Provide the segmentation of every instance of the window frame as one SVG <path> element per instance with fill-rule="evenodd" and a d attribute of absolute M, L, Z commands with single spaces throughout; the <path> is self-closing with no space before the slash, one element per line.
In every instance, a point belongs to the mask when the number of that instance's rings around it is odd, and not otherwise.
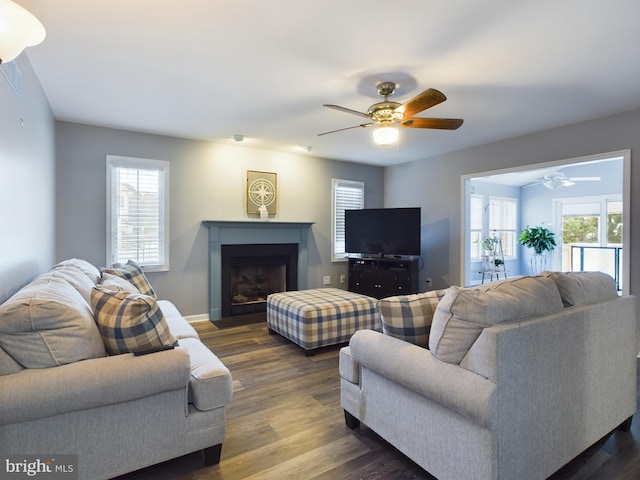
<path fill-rule="evenodd" d="M 160 220 L 158 225 L 163 231 L 158 233 L 158 241 L 160 245 L 160 257 L 158 262 L 149 262 L 134 260 L 147 272 L 169 271 L 169 244 L 170 240 L 169 229 L 169 206 L 170 165 L 168 161 L 111 155 L 106 155 L 106 162 L 106 266 L 117 262 L 117 253 L 114 249 L 114 230 L 117 219 L 116 213 L 118 198 L 114 195 L 117 185 L 115 175 L 117 168 L 125 168 L 141 170 L 153 170 L 161 172 L 159 183 L 159 194 L 162 198 L 158 203 Z"/>
<path fill-rule="evenodd" d="M 469 218 L 470 218 L 469 231 L 469 246 L 470 250 L 469 254 L 471 261 L 482 262 L 482 252 L 481 241 L 486 237 L 484 234 L 485 217 L 483 213 L 484 195 L 480 194 L 471 194 L 470 197 L 469 209 L 470 213 Z M 480 203 L 480 218 L 479 220 L 480 228 L 473 228 L 474 220 L 473 216 L 474 212 L 473 203 Z M 474 236 L 478 237 L 474 241 Z"/>
<path fill-rule="evenodd" d="M 474 233 L 480 232 L 479 242 L 487 238 L 495 236 L 502 237 L 499 232 L 508 232 L 512 241 L 511 249 L 503 243 L 502 246 L 503 251 L 507 251 L 511 250 L 512 255 L 504 254 L 504 260 L 516 260 L 518 256 L 517 244 L 519 219 L 520 215 L 519 210 L 518 199 L 514 197 L 498 196 L 482 194 L 470 194 L 469 214 L 470 222 L 468 227 L 469 237 L 469 257 L 471 262 L 482 262 L 482 251 L 481 247 L 475 247 L 472 237 Z M 497 202 L 509 202 L 514 204 L 515 216 L 515 220 L 513 228 L 502 228 L 500 229 L 492 228 L 491 213 L 495 208 Z M 471 206 L 471 199 L 478 201 L 482 201 L 483 207 L 480 214 L 482 227 L 481 229 L 472 229 L 471 226 L 474 220 L 472 217 L 473 213 Z M 480 256 L 473 256 L 472 253 L 476 253 Z"/>
<path fill-rule="evenodd" d="M 332 262 L 342 262 L 347 261 L 346 252 L 344 246 L 344 211 L 349 208 L 338 209 L 342 206 L 338 204 L 338 192 L 342 189 L 354 189 L 359 190 L 360 195 L 359 202 L 359 209 L 364 208 L 365 183 L 360 181 L 347 180 L 334 178 L 332 181 L 332 227 L 331 248 Z M 342 242 L 342 251 L 338 251 L 337 246 Z M 342 241 L 338 238 L 338 234 L 342 236 Z"/>
<path fill-rule="evenodd" d="M 513 260 L 517 259 L 518 246 L 517 241 L 519 233 L 518 226 L 520 222 L 520 217 L 518 199 L 514 197 L 496 196 L 490 196 L 488 198 L 487 226 L 488 237 L 491 236 L 495 236 L 502 239 L 502 235 L 498 232 L 504 232 L 508 234 L 511 239 L 511 245 L 506 245 L 502 241 L 502 250 L 507 252 L 511 251 L 512 255 L 504 254 L 504 260 Z M 492 212 L 496 210 L 495 207 L 497 202 L 511 203 L 513 204 L 514 216 L 513 228 L 493 228 L 491 220 L 492 216 Z"/>

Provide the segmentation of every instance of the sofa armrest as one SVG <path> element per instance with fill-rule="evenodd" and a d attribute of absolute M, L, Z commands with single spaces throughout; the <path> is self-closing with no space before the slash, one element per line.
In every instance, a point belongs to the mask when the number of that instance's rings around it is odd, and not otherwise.
<path fill-rule="evenodd" d="M 493 416 L 494 411 L 496 384 L 484 377 L 455 365 L 438 360 L 429 350 L 383 334 L 369 330 L 360 330 L 353 335 L 350 341 L 351 355 L 361 366 L 402 385 L 486 427 L 490 427 L 494 421 Z"/>
<path fill-rule="evenodd" d="M 189 400 L 199 411 L 208 410 L 225 406 L 230 402 L 233 392 L 233 381 L 229 370 L 216 355 L 199 340 L 191 338 L 184 338 L 179 341 L 179 346 L 189 353 L 191 365 L 191 379 L 189 385 Z"/>
<path fill-rule="evenodd" d="M 0 425 L 10 424 L 47 417 L 73 411 L 99 407 L 141 398 L 167 391 L 185 388 L 185 397 L 190 377 L 190 362 L 188 353 L 180 348 L 141 356 L 127 354 L 86 360 L 60 366 L 40 369 L 26 369 L 14 374 L 0 377 Z"/>
<path fill-rule="evenodd" d="M 339 371 L 342 378 L 354 384 L 358 385 L 360 381 L 360 366 L 357 361 L 355 361 L 351 354 L 350 346 L 341 347 L 339 354 Z"/>

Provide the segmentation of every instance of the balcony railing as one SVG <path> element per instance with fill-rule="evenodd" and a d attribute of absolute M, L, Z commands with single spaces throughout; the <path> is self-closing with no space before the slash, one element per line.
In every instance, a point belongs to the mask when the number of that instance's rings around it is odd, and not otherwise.
<path fill-rule="evenodd" d="M 622 266 L 622 247 L 612 247 L 590 246 L 570 245 L 570 271 L 601 271 L 607 273 L 613 277 L 618 291 L 622 290 L 621 280 Z"/>

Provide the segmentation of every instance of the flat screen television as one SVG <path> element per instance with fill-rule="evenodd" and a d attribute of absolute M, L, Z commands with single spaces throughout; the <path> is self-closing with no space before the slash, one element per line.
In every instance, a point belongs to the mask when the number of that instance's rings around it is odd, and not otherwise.
<path fill-rule="evenodd" d="M 345 251 L 350 254 L 374 255 L 387 256 L 420 255 L 421 233 L 421 210 L 419 206 L 412 208 L 392 208 L 349 210 L 345 210 Z"/>

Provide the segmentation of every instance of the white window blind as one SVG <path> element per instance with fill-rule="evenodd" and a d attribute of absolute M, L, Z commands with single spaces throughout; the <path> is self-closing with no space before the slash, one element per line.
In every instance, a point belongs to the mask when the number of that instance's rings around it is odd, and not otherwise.
<path fill-rule="evenodd" d="M 352 209 L 362 209 L 364 206 L 364 182 L 334 179 L 332 180 L 333 194 L 333 233 L 332 258 L 334 261 L 343 260 L 345 257 L 345 210 Z"/>
<path fill-rule="evenodd" d="M 168 196 L 169 162 L 163 161 L 111 156 L 107 156 L 107 265 L 126 262 L 131 259 L 148 270 L 168 270 L 169 265 L 168 244 Z"/>

